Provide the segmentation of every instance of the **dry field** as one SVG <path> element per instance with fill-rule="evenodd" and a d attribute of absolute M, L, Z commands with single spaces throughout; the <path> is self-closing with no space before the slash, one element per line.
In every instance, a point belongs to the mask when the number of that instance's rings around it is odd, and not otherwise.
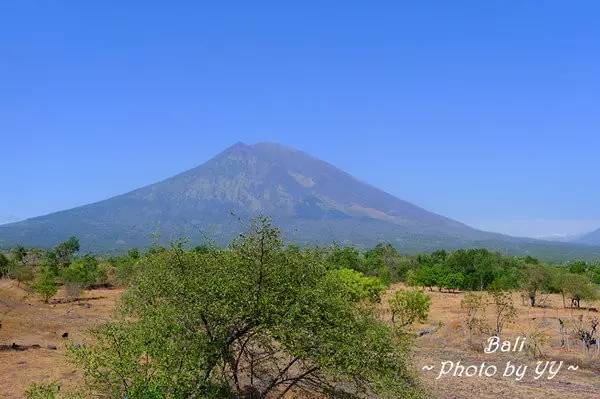
<path fill-rule="evenodd" d="M 479 337 L 480 347 L 474 348 L 467 344 L 465 331 L 461 324 L 460 302 L 464 294 L 431 292 L 432 306 L 428 322 L 417 327 L 417 331 L 437 326 L 436 331 L 417 338 L 414 361 L 423 382 L 429 389 L 433 398 L 540 398 L 549 399 L 600 398 L 600 355 L 590 360 L 585 357 L 581 347 L 574 340 L 569 350 L 560 348 L 559 318 L 566 320 L 576 320 L 580 314 L 587 318 L 598 314 L 582 310 L 563 309 L 560 296 L 548 296 L 545 309 L 522 306 L 520 296 L 513 297 L 518 309 L 518 322 L 506 327 L 503 338 L 512 339 L 536 332 L 546 337 L 548 343 L 542 348 L 546 359 L 566 362 L 555 378 L 534 380 L 531 368 L 535 368 L 537 359 L 525 352 L 504 354 L 483 354 L 484 336 Z M 88 328 L 110 317 L 121 290 L 100 289 L 87 292 L 85 296 L 92 299 L 77 302 L 44 304 L 35 296 L 18 287 L 14 281 L 0 280 L 0 345 L 39 345 L 40 347 L 20 351 L 9 348 L 0 349 L 0 398 L 21 399 L 25 389 L 31 382 L 60 381 L 66 388 L 76 386 L 81 377 L 65 359 L 63 333 L 68 332 L 69 338 L 76 342 L 83 339 Z M 465 366 L 484 363 L 497 365 L 499 375 L 492 377 L 443 377 L 437 381 L 440 362 L 446 360 L 459 361 Z M 501 377 L 507 360 L 517 363 L 529 365 L 530 371 L 522 381 Z M 577 371 L 566 370 L 568 364 L 580 366 Z M 426 365 L 436 366 L 433 371 L 420 371 Z M 66 298 L 62 291 L 54 298 L 60 300 Z M 494 318 L 490 307 L 487 318 Z M 382 317 L 389 317 L 384 308 Z"/>

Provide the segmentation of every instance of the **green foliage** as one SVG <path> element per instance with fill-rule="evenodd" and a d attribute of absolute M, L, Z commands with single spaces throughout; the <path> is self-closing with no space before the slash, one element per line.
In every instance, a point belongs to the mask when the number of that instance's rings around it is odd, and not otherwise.
<path fill-rule="evenodd" d="M 133 277 L 137 269 L 136 266 L 141 257 L 141 256 L 137 250 L 133 252 L 130 251 L 126 256 L 111 257 L 108 262 L 114 269 L 115 278 L 115 282 L 119 285 L 127 285 Z"/>
<path fill-rule="evenodd" d="M 567 266 L 570 273 L 579 274 L 584 274 L 588 268 L 588 264 L 584 261 L 579 260 L 575 261 L 569 262 Z"/>
<path fill-rule="evenodd" d="M 28 283 L 32 281 L 34 277 L 33 269 L 30 267 L 21 265 L 14 268 L 14 278 L 18 281 L 19 285 L 22 283 Z"/>
<path fill-rule="evenodd" d="M 408 273 L 407 281 L 409 285 L 414 286 L 420 286 L 424 287 L 431 288 L 438 285 L 438 281 L 439 267 L 435 265 L 424 265 L 418 269 L 409 274 Z"/>
<path fill-rule="evenodd" d="M 0 253 L 0 278 L 2 278 L 8 275 L 9 273 L 10 260 L 2 253 Z"/>
<path fill-rule="evenodd" d="M 511 293 L 503 291 L 491 291 L 487 294 L 491 297 L 491 301 L 494 308 L 495 334 L 499 338 L 505 325 L 512 323 L 516 320 L 517 312 L 512 299 Z"/>
<path fill-rule="evenodd" d="M 536 306 L 537 295 L 541 292 L 547 292 L 551 289 L 552 283 L 552 277 L 551 270 L 547 267 L 538 263 L 533 264 L 529 264 L 524 267 L 523 277 L 521 281 L 521 287 L 528 297 L 532 307 Z"/>
<path fill-rule="evenodd" d="M 13 248 L 12 247 L 11 253 L 13 257 L 13 258 L 17 263 L 21 263 L 27 254 L 27 251 L 23 246 L 19 245 Z"/>
<path fill-rule="evenodd" d="M 338 281 L 342 284 L 345 292 L 347 292 L 351 301 L 356 302 L 363 300 L 366 300 L 374 302 L 379 302 L 381 294 L 386 288 L 385 284 L 377 277 L 369 276 L 365 276 L 361 273 L 354 270 L 342 268 L 334 270 L 331 272 Z"/>
<path fill-rule="evenodd" d="M 590 282 L 586 276 L 580 274 L 570 273 L 566 273 L 563 277 L 563 288 L 565 292 L 571 300 L 571 306 L 579 308 L 581 300 L 596 300 L 599 296 L 597 286 Z"/>
<path fill-rule="evenodd" d="M 327 261 L 333 265 L 337 268 L 350 269 L 360 271 L 364 270 L 361 254 L 357 248 L 349 246 L 344 247 L 333 247 L 327 257 Z"/>
<path fill-rule="evenodd" d="M 461 309 L 464 313 L 464 321 L 468 334 L 468 339 L 471 344 L 474 333 L 481 333 L 487 331 L 487 323 L 486 316 L 487 302 L 484 295 L 480 293 L 471 292 L 467 292 L 461 301 Z"/>
<path fill-rule="evenodd" d="M 58 399 L 60 390 L 60 385 L 54 382 L 52 383 L 33 383 L 26 389 L 25 394 L 26 399 Z"/>
<path fill-rule="evenodd" d="M 40 295 L 45 303 L 48 303 L 49 299 L 55 295 L 58 290 L 54 274 L 52 271 L 47 268 L 43 268 L 36 277 L 32 287 L 38 295 Z"/>
<path fill-rule="evenodd" d="M 249 231 L 234 242 L 228 250 L 214 250 L 204 253 L 175 247 L 144 256 L 123 299 L 122 318 L 101 326 L 95 330 L 93 343 L 70 351 L 75 361 L 82 366 L 90 391 L 112 398 L 166 398 L 199 397 L 208 398 L 264 396 L 284 393 L 295 388 L 330 396 L 347 397 L 349 392 L 362 392 L 369 397 L 419 397 L 419 390 L 409 369 L 405 344 L 397 339 L 389 327 L 375 318 L 370 308 L 348 299 L 355 287 L 348 287 L 348 280 L 356 281 L 356 276 L 343 271 L 334 272 L 320 251 L 283 246 L 277 229 L 272 228 L 266 218 L 254 221 Z"/>
<path fill-rule="evenodd" d="M 426 293 L 416 290 L 400 290 L 395 292 L 393 296 L 389 300 L 389 304 L 392 315 L 392 322 L 399 327 L 407 327 L 417 322 L 423 322 L 427 320 L 431 302 L 431 298 Z"/>
<path fill-rule="evenodd" d="M 59 270 L 68 266 L 71 262 L 74 255 L 79 251 L 80 247 L 79 239 L 73 236 L 66 241 L 59 244 L 46 254 L 46 258 L 47 266 L 51 268 L 58 275 Z"/>
<path fill-rule="evenodd" d="M 98 262 L 92 255 L 87 255 L 82 258 L 74 260 L 70 265 L 62 270 L 61 275 L 62 280 L 66 283 L 78 284 L 82 287 L 87 288 L 96 282 L 98 278 Z"/>

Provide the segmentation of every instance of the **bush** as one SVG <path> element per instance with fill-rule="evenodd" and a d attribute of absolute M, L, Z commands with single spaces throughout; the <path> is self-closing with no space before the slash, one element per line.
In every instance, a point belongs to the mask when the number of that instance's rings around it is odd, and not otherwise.
<path fill-rule="evenodd" d="M 25 394 L 26 399 L 57 399 L 60 391 L 60 385 L 57 383 L 33 383 L 26 389 Z"/>
<path fill-rule="evenodd" d="M 33 269 L 31 267 L 27 266 L 17 266 L 14 270 L 14 277 L 17 281 L 19 287 L 21 283 L 28 283 L 32 281 L 34 277 Z"/>
<path fill-rule="evenodd" d="M 56 284 L 55 279 L 54 273 L 47 268 L 43 268 L 40 272 L 36 278 L 34 283 L 32 287 L 35 291 L 38 294 L 42 297 L 45 303 L 48 303 L 49 299 L 57 293 L 58 289 Z"/>
<path fill-rule="evenodd" d="M 426 293 L 415 290 L 398 290 L 389 300 L 389 304 L 392 315 L 392 322 L 399 327 L 406 327 L 411 325 L 416 322 L 423 322 L 427 320 L 431 302 L 431 298 Z"/>
<path fill-rule="evenodd" d="M 347 281 L 332 270 L 319 251 L 283 246 L 278 231 L 270 226 L 267 220 L 259 219 L 253 223 L 250 231 L 234 242 L 229 250 L 213 250 L 207 253 L 188 251 L 176 247 L 144 256 L 128 291 L 123 295 L 122 317 L 96 328 L 91 344 L 70 350 L 73 358 L 82 368 L 90 389 L 107 397 L 130 398 L 198 397 L 209 398 L 236 397 L 267 397 L 284 394 L 296 389 L 328 396 L 347 397 L 356 392 L 363 392 L 365 397 L 418 397 L 420 393 L 414 375 L 409 371 L 407 350 L 403 342 L 397 340 L 389 327 L 375 317 L 369 308 L 348 300 Z"/>
<path fill-rule="evenodd" d="M 73 262 L 61 272 L 62 279 L 66 286 L 72 288 L 74 292 L 77 291 L 77 287 L 79 287 L 79 291 L 83 288 L 87 288 L 96 282 L 98 278 L 98 262 L 94 257 L 87 255 L 86 256 Z"/>
<path fill-rule="evenodd" d="M 468 339 L 469 343 L 472 343 L 473 334 L 478 333 L 485 332 L 487 329 L 486 313 L 487 303 L 483 294 L 471 292 L 467 292 L 461 301 L 461 309 L 464 313 L 464 320 L 468 333 Z"/>
<path fill-rule="evenodd" d="M 495 316 L 495 335 L 499 337 L 505 325 L 512 323 L 516 320 L 517 312 L 510 292 L 500 291 L 491 291 L 488 293 L 491 297 L 493 306 L 494 306 Z"/>
<path fill-rule="evenodd" d="M 379 302 L 381 293 L 385 290 L 385 285 L 379 278 L 371 276 L 365 276 L 361 273 L 350 269 L 338 269 L 331 272 L 335 275 L 335 278 L 341 282 L 351 301 L 357 302 L 363 300 L 367 300 L 375 302 Z"/>
<path fill-rule="evenodd" d="M 122 256 L 110 258 L 108 262 L 111 266 L 113 270 L 114 274 L 114 279 L 117 285 L 126 285 L 130 282 L 134 275 L 136 271 L 136 265 L 140 258 L 139 252 L 135 251 L 130 251 L 127 256 Z"/>

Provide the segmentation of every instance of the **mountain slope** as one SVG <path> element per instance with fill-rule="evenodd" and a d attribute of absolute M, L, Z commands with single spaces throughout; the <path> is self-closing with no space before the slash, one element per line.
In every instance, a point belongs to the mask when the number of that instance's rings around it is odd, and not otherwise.
<path fill-rule="evenodd" d="M 583 244 L 591 245 L 600 246 L 600 229 L 593 231 L 582 236 L 578 238 L 575 242 Z"/>
<path fill-rule="evenodd" d="M 185 236 L 196 242 L 207 236 L 221 243 L 226 242 L 240 230 L 240 221 L 257 214 L 271 215 L 289 239 L 300 243 L 326 243 L 337 242 L 369 246 L 381 241 L 388 241 L 407 251 L 423 251 L 436 249 L 481 246 L 513 252 L 538 253 L 545 251 L 560 254 L 579 249 L 573 245 L 514 238 L 477 230 L 456 221 L 427 211 L 362 182 L 329 164 L 299 151 L 278 144 L 268 143 L 248 145 L 239 142 L 202 165 L 165 180 L 104 201 L 15 223 L 0 226 L 0 248 L 20 243 L 33 246 L 50 246 L 73 235 L 80 237 L 83 247 L 88 250 L 111 251 L 137 246 L 147 246 L 158 236 L 162 243 Z"/>

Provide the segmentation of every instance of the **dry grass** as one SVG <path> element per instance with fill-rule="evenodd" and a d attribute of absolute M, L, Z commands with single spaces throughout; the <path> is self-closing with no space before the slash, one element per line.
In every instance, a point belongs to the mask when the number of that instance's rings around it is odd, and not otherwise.
<path fill-rule="evenodd" d="M 29 294 L 12 281 L 0 280 L 0 344 L 38 345 L 42 348 L 23 351 L 0 351 L 0 398 L 22 399 L 25 388 L 33 382 L 58 380 L 67 388 L 76 386 L 81 377 L 66 361 L 62 334 L 67 331 L 74 342 L 83 341 L 87 330 L 92 326 L 109 318 L 122 290 L 99 289 L 83 294 L 88 298 L 97 298 L 88 301 L 44 304 L 34 295 Z M 420 371 L 422 381 L 430 389 L 432 397 L 447 398 L 556 398 L 567 399 L 600 398 L 600 360 L 587 360 L 579 346 L 574 343 L 569 350 L 560 348 L 559 318 L 566 320 L 576 320 L 580 315 L 586 318 L 597 313 L 580 310 L 562 309 L 562 298 L 552 295 L 547 298 L 547 308 L 533 308 L 522 305 L 520 297 L 515 294 L 514 300 L 518 310 L 518 321 L 506 328 L 504 334 L 506 339 L 527 335 L 535 331 L 547 337 L 547 344 L 543 349 L 546 358 L 550 360 L 563 360 L 569 364 L 576 364 L 582 367 L 577 371 L 562 370 L 553 380 L 534 380 L 528 377 L 519 382 L 499 377 L 487 378 L 466 378 L 444 377 L 436 381 L 437 372 L 433 371 Z M 479 347 L 475 349 L 467 344 L 460 307 L 463 294 L 431 292 L 432 306 L 428 322 L 415 328 L 419 330 L 441 323 L 441 327 L 433 333 L 415 339 L 415 366 L 420 370 L 423 365 L 437 365 L 444 360 L 460 361 L 465 365 L 482 363 L 495 364 L 501 370 L 508 359 L 535 367 L 536 360 L 528 353 L 496 354 L 483 354 L 482 349 L 486 336 L 479 336 Z M 390 319 L 383 299 L 382 317 Z M 61 290 L 56 298 L 60 301 L 67 296 Z M 48 345 L 57 345 L 57 350 L 46 349 Z M 392 291 L 403 287 L 397 284 Z M 487 315 L 491 318 L 492 312 L 490 308 Z"/>
<path fill-rule="evenodd" d="M 560 349 L 560 331 L 558 317 L 566 321 L 570 330 L 570 323 L 581 316 L 585 319 L 599 314 L 583 310 L 564 309 L 560 295 L 548 295 L 544 308 L 533 308 L 523 304 L 519 295 L 514 293 L 513 299 L 518 312 L 518 320 L 505 328 L 502 339 L 513 340 L 518 336 L 528 336 L 534 332 L 545 337 L 546 344 L 542 348 L 545 360 L 563 361 L 567 364 L 579 365 L 580 369 L 576 371 L 567 371 L 565 365 L 555 378 L 534 380 L 532 370 L 536 365 L 537 359 L 525 350 L 521 353 L 500 353 L 488 354 L 482 353 L 485 341 L 489 335 L 481 334 L 474 346 L 468 344 L 466 331 L 463 327 L 460 304 L 464 293 L 450 293 L 430 292 L 432 303 L 430 316 L 427 324 L 415 327 L 417 330 L 441 323 L 442 327 L 436 332 L 415 339 L 415 365 L 420 371 L 421 379 L 437 398 L 564 398 L 600 398 L 600 356 L 587 360 L 580 345 L 574 339 L 570 344 L 570 349 Z M 459 361 L 466 366 L 472 364 L 495 364 L 499 371 L 496 377 L 443 377 L 437 381 L 440 362 L 445 360 Z M 522 381 L 500 377 L 507 360 L 528 365 L 530 372 Z M 423 365 L 436 365 L 435 371 L 421 371 Z M 493 309 L 489 306 L 487 314 L 489 320 L 493 319 Z M 404 288 L 399 285 L 392 289 Z"/>

